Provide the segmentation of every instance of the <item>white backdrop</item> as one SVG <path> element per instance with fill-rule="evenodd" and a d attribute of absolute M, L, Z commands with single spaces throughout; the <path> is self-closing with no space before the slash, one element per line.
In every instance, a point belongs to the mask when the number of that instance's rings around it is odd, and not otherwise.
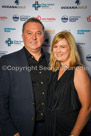
<path fill-rule="evenodd" d="M 53 38 L 56 33 L 63 30 L 67 30 L 71 32 L 74 36 L 75 37 L 79 53 L 81 57 L 82 61 L 85 65 L 90 76 L 91 76 L 91 0 L 35 0 L 0 0 L 0 56 L 19 50 L 24 46 L 21 36 L 22 32 L 22 26 L 24 22 L 25 21 L 30 17 L 34 17 L 38 18 L 42 21 L 45 26 L 45 31 L 46 37 L 43 48 L 49 52 L 50 52 L 50 48 L 51 42 Z"/>

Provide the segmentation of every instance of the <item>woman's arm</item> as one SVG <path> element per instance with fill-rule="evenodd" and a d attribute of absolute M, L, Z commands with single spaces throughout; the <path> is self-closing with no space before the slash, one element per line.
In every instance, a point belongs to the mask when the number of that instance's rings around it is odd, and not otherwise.
<path fill-rule="evenodd" d="M 81 103 L 81 108 L 78 115 L 76 122 L 71 132 L 71 134 L 73 134 L 75 136 L 79 136 L 82 130 L 86 124 L 89 118 L 91 111 L 91 82 L 88 76 L 88 75 L 83 67 L 80 66 L 76 68 L 75 71 L 74 80 L 74 84 L 78 94 L 79 99 Z"/>
<path fill-rule="evenodd" d="M 17 133 L 13 136 L 20 136 L 19 133 Z"/>

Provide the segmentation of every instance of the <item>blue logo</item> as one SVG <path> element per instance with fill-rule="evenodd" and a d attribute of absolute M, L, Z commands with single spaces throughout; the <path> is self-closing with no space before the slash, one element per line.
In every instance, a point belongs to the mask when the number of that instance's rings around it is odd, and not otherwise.
<path fill-rule="evenodd" d="M 38 1 L 34 1 L 36 2 L 33 4 L 32 3 L 32 7 L 36 8 L 34 9 L 37 10 L 38 10 L 39 6 L 40 8 L 40 3 L 39 5 Z"/>
<path fill-rule="evenodd" d="M 19 5 L 19 0 L 15 0 L 16 5 Z"/>
<path fill-rule="evenodd" d="M 80 5 L 80 0 L 76 0 L 75 3 L 78 5 Z"/>
<path fill-rule="evenodd" d="M 9 45 L 7 46 L 11 46 L 12 43 L 13 45 L 13 40 L 12 42 L 11 38 L 7 38 L 9 39 L 4 42 L 7 44 Z"/>
<path fill-rule="evenodd" d="M 62 15 L 61 21 L 65 23 L 68 21 L 68 18 L 65 14 L 63 17 Z"/>
<path fill-rule="evenodd" d="M 77 30 L 77 34 L 81 34 L 82 35 L 86 33 L 87 32 L 91 32 L 91 30 Z"/>
<path fill-rule="evenodd" d="M 19 20 L 19 16 L 18 15 L 14 15 L 13 18 L 14 21 L 18 21 Z"/>
<path fill-rule="evenodd" d="M 16 30 L 16 28 L 4 28 L 4 32 L 11 32 L 12 30 Z"/>
<path fill-rule="evenodd" d="M 25 43 L 22 41 L 15 41 L 17 40 L 12 41 L 11 38 L 7 38 L 9 39 L 4 42 L 7 44 L 10 48 L 11 44 L 16 45 L 23 45 Z"/>
<path fill-rule="evenodd" d="M 91 54 L 88 54 L 86 57 L 87 62 L 88 61 L 91 61 Z"/>

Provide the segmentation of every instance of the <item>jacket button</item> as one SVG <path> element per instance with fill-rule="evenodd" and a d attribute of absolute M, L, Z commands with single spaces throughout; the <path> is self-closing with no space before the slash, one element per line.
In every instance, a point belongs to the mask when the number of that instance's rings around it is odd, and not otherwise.
<path fill-rule="evenodd" d="M 42 116 L 43 116 L 43 113 L 39 114 Z"/>
<path fill-rule="evenodd" d="M 32 102 L 33 105 L 36 103 Z"/>
<path fill-rule="evenodd" d="M 32 120 L 35 120 L 35 118 L 36 117 L 32 116 Z"/>

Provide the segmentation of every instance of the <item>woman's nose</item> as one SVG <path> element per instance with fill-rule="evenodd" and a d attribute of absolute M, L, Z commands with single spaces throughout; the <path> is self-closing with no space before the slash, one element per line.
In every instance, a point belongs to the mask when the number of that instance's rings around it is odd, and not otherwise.
<path fill-rule="evenodd" d="M 56 51 L 59 52 L 60 52 L 60 48 L 58 47 Z"/>

